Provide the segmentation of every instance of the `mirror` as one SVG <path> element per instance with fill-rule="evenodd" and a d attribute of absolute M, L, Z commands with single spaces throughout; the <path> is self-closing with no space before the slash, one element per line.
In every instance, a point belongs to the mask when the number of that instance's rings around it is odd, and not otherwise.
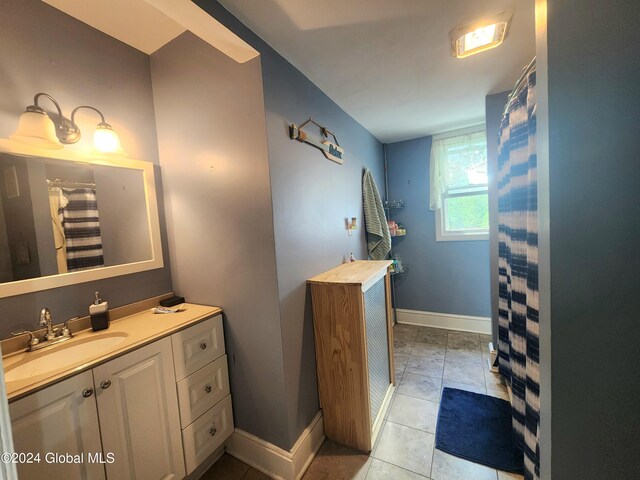
<path fill-rule="evenodd" d="M 0 298 L 25 293 L 163 267 L 153 164 L 137 160 L 93 157 L 89 155 L 80 156 L 73 152 L 36 151 L 31 147 L 0 139 Z"/>

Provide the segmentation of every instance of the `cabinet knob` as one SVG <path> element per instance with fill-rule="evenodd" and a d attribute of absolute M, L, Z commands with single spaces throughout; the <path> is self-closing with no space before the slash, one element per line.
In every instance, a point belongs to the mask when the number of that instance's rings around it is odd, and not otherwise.
<path fill-rule="evenodd" d="M 210 436 L 212 436 L 212 437 L 216 435 L 217 431 L 215 427 L 212 427 L 209 431 Z"/>
<path fill-rule="evenodd" d="M 88 388 L 83 390 L 82 395 L 85 398 L 91 397 L 93 395 L 94 391 L 94 389 L 92 388 Z"/>
<path fill-rule="evenodd" d="M 208 384 L 204 387 L 206 393 L 211 393 L 212 390 L 212 386 Z"/>
<path fill-rule="evenodd" d="M 100 383 L 100 386 L 103 390 L 109 388 L 111 385 L 111 381 L 109 380 L 105 380 Z"/>
<path fill-rule="evenodd" d="M 204 350 L 207 348 L 207 344 L 206 342 L 202 342 L 201 344 L 200 342 L 200 347 L 203 351 Z"/>

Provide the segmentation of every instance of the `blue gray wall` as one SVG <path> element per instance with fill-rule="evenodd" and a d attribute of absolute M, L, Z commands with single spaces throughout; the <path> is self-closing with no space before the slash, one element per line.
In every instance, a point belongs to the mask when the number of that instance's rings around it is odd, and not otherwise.
<path fill-rule="evenodd" d="M 200 0 L 198 4 L 259 51 L 261 58 L 274 226 L 280 311 L 286 408 L 288 412 L 288 437 L 265 438 L 288 450 L 319 410 L 310 297 L 307 290 L 306 279 L 340 264 L 352 252 L 358 258 L 366 258 L 362 213 L 361 178 L 363 167 L 371 169 L 382 192 L 384 187 L 383 155 L 382 144 L 340 108 L 307 78 L 215 1 Z M 345 151 L 345 163 L 341 166 L 325 159 L 321 152 L 314 148 L 288 139 L 288 123 L 303 123 L 310 116 L 334 132 Z M 359 228 L 353 236 L 346 235 L 345 218 L 358 217 Z M 318 139 L 319 131 L 311 126 L 305 130 Z"/>
<path fill-rule="evenodd" d="M 541 297 L 550 303 L 550 312 L 541 311 L 541 345 L 551 343 L 551 356 L 542 355 L 543 374 L 550 363 L 550 378 L 543 378 L 542 388 L 550 388 L 551 401 L 543 404 L 543 421 L 551 420 L 551 473 L 554 480 L 574 479 L 635 478 L 640 477 L 639 432 L 640 298 L 638 285 L 640 233 L 640 136 L 637 129 L 640 124 L 640 63 L 638 59 L 640 4 L 637 0 L 606 2 L 595 0 L 547 0 L 546 64 L 539 66 L 539 82 L 548 80 L 548 99 L 543 88 L 540 92 L 543 112 L 548 111 L 548 157 L 544 150 L 539 162 L 541 170 L 548 170 L 548 194 L 549 223 L 540 230 L 549 234 L 550 272 L 541 272 Z"/>
<path fill-rule="evenodd" d="M 15 131 L 19 116 L 32 101 L 36 92 L 47 92 L 59 101 L 67 115 L 75 106 L 89 104 L 101 109 L 120 136 L 123 146 L 131 156 L 158 164 L 158 152 L 151 84 L 151 75 L 148 56 L 77 20 L 38 0 L 1 0 L 0 5 L 0 92 L 0 137 L 6 138 Z M 166 244 L 160 173 L 156 168 L 157 190 L 159 201 L 165 268 L 155 270 L 0 299 L 0 338 L 8 337 L 11 330 L 32 329 L 37 325 L 39 309 L 49 305 L 57 322 L 78 315 L 86 315 L 95 291 L 99 290 L 112 308 L 172 291 L 172 286 Z M 43 100 L 43 108 L 54 108 Z M 92 142 L 89 133 L 83 141 Z"/>
<path fill-rule="evenodd" d="M 271 199 L 260 58 L 239 64 L 189 32 L 185 33 L 152 54 L 151 61 L 161 163 L 164 174 L 165 196 L 172 263 L 172 275 L 175 291 L 191 302 L 221 306 L 224 310 L 224 327 L 229 366 L 235 426 L 268 441 L 286 446 L 288 428 Z"/>
<path fill-rule="evenodd" d="M 435 213 L 429 210 L 429 159 L 431 147 L 431 136 L 387 145 L 389 188 L 389 198 L 405 200 L 405 209 L 392 210 L 391 218 L 407 227 L 407 236 L 393 239 L 395 253 L 399 255 L 408 267 L 409 273 L 396 279 L 396 308 L 442 313 L 490 317 L 489 256 L 489 241 L 457 241 L 435 242 Z"/>
<path fill-rule="evenodd" d="M 487 141 L 487 153 L 489 184 L 489 203 L 490 237 L 489 241 L 490 255 L 490 278 L 492 335 L 495 349 L 497 348 L 498 332 L 498 214 L 497 181 L 498 133 L 504 110 L 510 92 L 504 92 L 486 96 L 485 101 L 485 118 Z"/>

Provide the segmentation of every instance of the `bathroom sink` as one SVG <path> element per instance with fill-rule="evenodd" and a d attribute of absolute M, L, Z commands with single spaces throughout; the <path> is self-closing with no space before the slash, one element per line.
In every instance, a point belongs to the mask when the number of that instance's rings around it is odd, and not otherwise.
<path fill-rule="evenodd" d="M 93 337 L 88 337 L 63 343 L 35 353 L 27 353 L 24 360 L 8 367 L 5 372 L 5 379 L 7 383 L 41 375 L 68 367 L 74 364 L 81 364 L 94 358 L 103 352 L 114 348 L 126 339 L 128 335 L 124 333 L 108 333 Z"/>

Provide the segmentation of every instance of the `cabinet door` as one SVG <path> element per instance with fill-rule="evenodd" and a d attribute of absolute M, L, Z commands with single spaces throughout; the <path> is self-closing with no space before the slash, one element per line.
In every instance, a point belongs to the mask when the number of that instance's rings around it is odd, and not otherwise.
<path fill-rule="evenodd" d="M 133 480 L 182 479 L 185 474 L 171 342 L 168 337 L 101 365 L 93 369 L 104 454 L 112 453 L 116 461 L 106 465 L 107 477 L 111 480 Z"/>
<path fill-rule="evenodd" d="M 92 374 L 88 371 L 75 376 L 9 404 L 12 425 L 15 453 L 40 453 L 40 462 L 29 464 L 18 463 L 17 467 L 20 480 L 85 480 L 104 480 L 105 476 L 104 466 L 94 461 L 102 453 Z M 63 455 L 66 462 L 62 463 L 50 454 Z M 53 459 L 55 463 L 47 463 Z"/>

